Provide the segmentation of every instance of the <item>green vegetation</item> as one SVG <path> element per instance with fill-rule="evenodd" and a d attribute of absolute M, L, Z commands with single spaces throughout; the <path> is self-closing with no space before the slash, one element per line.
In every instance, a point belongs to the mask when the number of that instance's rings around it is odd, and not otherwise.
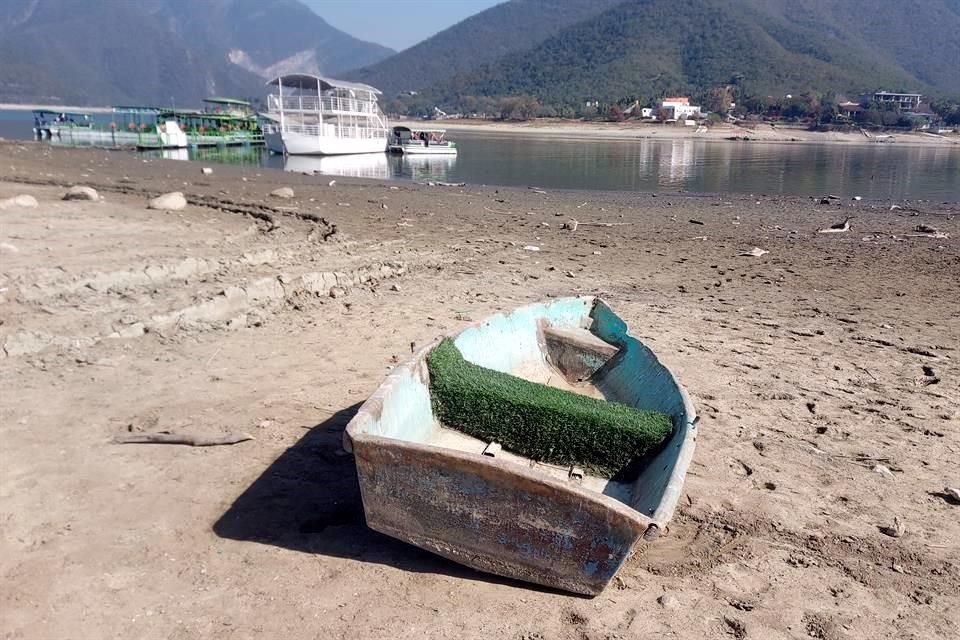
<path fill-rule="evenodd" d="M 745 107 L 751 100 L 753 113 L 765 113 L 768 106 L 800 118 L 817 112 L 799 104 L 780 104 L 794 96 L 810 96 L 823 104 L 836 92 L 857 100 L 861 93 L 882 89 L 915 91 L 934 96 L 960 96 L 960 2 L 956 0 L 866 0 L 857 4 L 824 0 L 699 0 L 679 3 L 668 0 L 636 0 L 624 2 L 542 38 L 530 37 L 530 46 L 498 53 L 493 60 L 486 39 L 489 29 L 468 29 L 470 20 L 444 33 L 456 31 L 457 40 L 441 51 L 433 46 L 443 33 L 406 52 L 411 74 L 418 64 L 425 69 L 481 50 L 470 70 L 452 62 L 444 73 L 427 74 L 439 80 L 433 87 L 389 104 L 392 111 L 428 114 L 435 103 L 445 110 L 502 115 L 501 98 L 531 98 L 537 101 L 536 113 L 617 118 L 612 106 L 626 107 L 638 94 L 646 97 L 645 105 L 667 94 L 688 95 L 703 106 L 722 106 L 732 101 Z M 378 65 L 384 69 L 398 63 L 403 53 Z M 511 23 L 504 30 L 514 34 L 518 25 Z M 586 106 L 586 101 L 600 101 L 601 107 Z"/>
<path fill-rule="evenodd" d="M 479 439 L 499 442 L 507 450 L 536 460 L 563 465 L 576 464 L 609 478 L 627 469 L 637 459 L 661 446 L 672 431 L 670 417 L 660 413 L 640 410 L 527 381 L 517 377 L 485 368 L 466 361 L 452 341 L 447 338 L 427 356 L 431 382 L 431 398 L 435 414 L 443 423 Z"/>
<path fill-rule="evenodd" d="M 403 92 L 418 92 L 487 63 L 491 63 L 508 54 L 529 49 L 565 28 L 594 16 L 618 4 L 624 0 L 513 0 L 492 7 L 461 22 L 424 41 L 377 64 L 347 74 L 347 79 L 368 83 L 382 90 L 387 98 L 391 98 Z M 407 94 L 404 99 L 413 105 L 409 114 L 432 114 L 433 103 L 429 101 L 429 109 L 418 105 L 417 97 Z M 400 23 L 396 27 L 401 29 L 405 26 Z"/>

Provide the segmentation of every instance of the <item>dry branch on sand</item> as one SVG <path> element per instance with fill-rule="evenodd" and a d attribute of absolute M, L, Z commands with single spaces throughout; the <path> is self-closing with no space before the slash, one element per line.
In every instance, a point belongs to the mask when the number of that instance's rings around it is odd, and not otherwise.
<path fill-rule="evenodd" d="M 120 435 L 113 439 L 114 444 L 163 444 L 184 445 L 200 447 L 228 445 L 235 444 L 254 439 L 249 434 L 227 434 L 219 436 L 209 436 L 194 434 L 182 434 L 166 432 L 158 433 L 136 433 Z"/>

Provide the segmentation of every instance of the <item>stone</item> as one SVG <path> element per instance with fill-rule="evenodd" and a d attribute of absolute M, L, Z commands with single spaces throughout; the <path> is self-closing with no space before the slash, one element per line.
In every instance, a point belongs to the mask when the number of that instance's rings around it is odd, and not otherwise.
<path fill-rule="evenodd" d="M 892 525 L 880 527 L 880 531 L 886 535 L 895 538 L 901 538 L 906 532 L 906 527 L 902 520 L 898 517 L 894 517 Z"/>
<path fill-rule="evenodd" d="M 662 607 L 669 609 L 674 609 L 679 608 L 680 604 L 679 599 L 675 596 L 669 593 L 665 593 L 658 598 L 657 601 Z"/>
<path fill-rule="evenodd" d="M 16 207 L 21 208 L 35 208 L 39 206 L 39 204 L 35 197 L 30 195 L 23 194 L 2 200 L 0 200 L 0 210 Z"/>
<path fill-rule="evenodd" d="M 293 189 L 289 187 L 282 187 L 272 191 L 270 194 L 272 197 L 284 199 L 290 199 L 295 197 L 295 193 Z"/>
<path fill-rule="evenodd" d="M 342 297 L 346 295 L 346 291 L 340 287 L 332 287 L 329 291 L 329 296 L 334 299 Z"/>
<path fill-rule="evenodd" d="M 149 200 L 148 207 L 150 209 L 166 211 L 178 211 L 183 209 L 188 205 L 183 192 L 170 192 Z"/>
<path fill-rule="evenodd" d="M 884 477 L 891 478 L 895 477 L 893 473 L 886 465 L 876 464 L 872 469 L 873 472 L 878 474 Z"/>
<path fill-rule="evenodd" d="M 133 338 L 141 336 L 146 333 L 146 328 L 144 323 L 140 322 L 135 323 L 130 325 L 119 330 L 117 333 L 120 338 Z"/>
<path fill-rule="evenodd" d="M 90 187 L 76 185 L 70 188 L 63 197 L 63 200 L 74 200 L 97 201 L 99 200 L 99 196 L 96 190 Z"/>

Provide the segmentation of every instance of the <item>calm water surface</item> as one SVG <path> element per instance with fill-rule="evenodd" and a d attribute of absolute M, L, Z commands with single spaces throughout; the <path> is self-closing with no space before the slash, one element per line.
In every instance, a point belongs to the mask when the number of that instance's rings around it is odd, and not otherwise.
<path fill-rule="evenodd" d="M 510 186 L 534 185 L 545 188 L 650 191 L 734 192 L 764 194 L 861 196 L 865 198 L 922 199 L 960 201 L 960 145 L 915 147 L 896 144 L 775 144 L 756 142 L 713 142 L 694 140 L 564 140 L 456 131 L 447 136 L 457 142 L 461 154 L 455 158 L 416 158 L 371 154 L 358 156 L 281 158 L 255 148 L 185 150 L 162 152 L 165 157 L 275 168 L 300 172 L 384 179 L 412 179 Z M 33 117 L 27 112 L 0 112 L 0 138 L 30 139 Z"/>

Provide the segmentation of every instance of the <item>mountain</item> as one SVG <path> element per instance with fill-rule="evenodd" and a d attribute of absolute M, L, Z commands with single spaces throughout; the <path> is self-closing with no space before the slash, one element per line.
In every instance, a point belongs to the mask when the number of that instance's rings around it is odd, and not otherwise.
<path fill-rule="evenodd" d="M 208 95 L 259 97 L 264 93 L 264 79 L 276 73 L 292 70 L 337 74 L 359 65 L 372 63 L 391 55 L 393 50 L 356 39 L 334 28 L 297 0 L 88 0 L 82 3 L 57 0 L 4 0 L 0 5 L 0 101 L 76 104 L 195 104 Z"/>
<path fill-rule="evenodd" d="M 746 94 L 758 95 L 835 91 L 853 94 L 879 88 L 912 90 L 944 95 L 960 94 L 960 0 L 862 0 L 856 4 L 836 0 L 629 0 L 558 31 L 532 47 L 518 49 L 434 84 L 428 94 L 441 105 L 459 106 L 464 96 L 533 95 L 545 103 L 575 105 L 589 98 L 612 102 L 630 96 L 656 97 L 666 92 L 702 93 L 737 77 Z M 459 45 L 466 49 L 484 47 L 483 42 L 461 37 Z M 423 58 L 433 57 L 429 39 L 420 45 Z M 382 68 L 391 65 L 402 53 L 373 67 Z"/>
<path fill-rule="evenodd" d="M 618 4 L 624 0 L 511 0 L 472 16 L 434 36 L 381 62 L 346 74 L 345 78 L 370 84 L 380 89 L 389 97 L 405 90 L 420 90 L 481 66 L 514 52 L 530 49 L 565 28 L 590 18 Z"/>

